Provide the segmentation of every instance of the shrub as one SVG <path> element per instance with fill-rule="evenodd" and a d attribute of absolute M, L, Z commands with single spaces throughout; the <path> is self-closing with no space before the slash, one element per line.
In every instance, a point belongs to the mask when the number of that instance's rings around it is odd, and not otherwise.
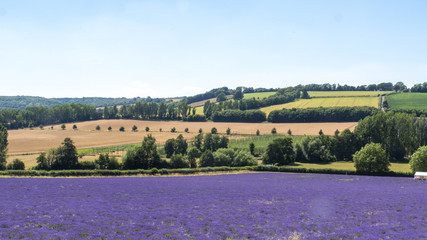
<path fill-rule="evenodd" d="M 257 129 L 256 134 L 258 137 L 260 134 L 260 133 L 259 129 Z"/>
<path fill-rule="evenodd" d="M 186 127 L 184 131 L 187 133 L 189 132 L 189 129 L 187 128 Z"/>
<path fill-rule="evenodd" d="M 386 156 L 386 153 L 379 143 L 367 143 L 361 150 L 356 152 L 353 156 L 354 164 L 357 172 L 374 173 L 381 173 L 388 172 L 389 170 L 390 163 Z"/>
<path fill-rule="evenodd" d="M 148 126 L 146 126 L 145 131 L 148 132 L 150 131 L 148 130 L 150 130 Z"/>
<path fill-rule="evenodd" d="M 124 132 L 125 130 L 125 129 L 122 125 L 119 129 L 119 131 Z"/>
<path fill-rule="evenodd" d="M 287 132 L 290 137 L 292 134 L 292 133 L 291 129 L 288 129 L 288 132 Z"/>
<path fill-rule="evenodd" d="M 97 125 L 96 128 L 97 132 L 98 131 L 101 129 L 100 125 Z"/>
<path fill-rule="evenodd" d="M 7 170 L 25 170 L 25 166 L 24 162 L 18 159 L 14 159 L 11 163 L 7 164 Z"/>
<path fill-rule="evenodd" d="M 195 168 L 197 167 L 197 163 L 196 159 L 200 157 L 201 153 L 199 149 L 196 147 L 192 147 L 188 149 L 187 154 L 187 158 L 189 162 L 191 168 Z"/>
<path fill-rule="evenodd" d="M 133 132 L 137 132 L 138 130 L 137 131 L 138 127 L 135 125 L 133 125 L 132 130 Z"/>
<path fill-rule="evenodd" d="M 427 146 L 422 146 L 415 152 L 410 160 L 409 164 L 412 171 L 414 173 L 418 171 L 427 172 Z"/>
<path fill-rule="evenodd" d="M 157 168 L 152 168 L 151 171 L 152 174 L 156 174 L 160 172 L 159 171 Z"/>
<path fill-rule="evenodd" d="M 274 128 L 271 130 L 271 134 L 276 134 L 277 132 L 276 128 Z"/>
<path fill-rule="evenodd" d="M 72 128 L 73 130 L 77 130 L 77 126 L 74 124 Z"/>
<path fill-rule="evenodd" d="M 231 129 L 229 128 L 227 128 L 226 133 L 228 135 L 232 134 L 231 133 Z"/>
<path fill-rule="evenodd" d="M 199 130 L 199 133 L 202 133 L 203 131 L 201 127 Z"/>
<path fill-rule="evenodd" d="M 62 130 L 65 130 L 66 126 L 65 124 L 62 124 L 61 127 Z"/>
<path fill-rule="evenodd" d="M 172 127 L 171 130 L 172 133 L 175 133 L 176 132 L 176 128 L 174 127 Z"/>
<path fill-rule="evenodd" d="M 111 131 L 112 129 L 112 127 L 110 125 L 108 128 L 108 131 Z"/>
<path fill-rule="evenodd" d="M 217 130 L 214 126 L 211 130 L 212 135 L 213 134 L 217 134 Z"/>
<path fill-rule="evenodd" d="M 217 151 L 213 153 L 214 161 L 215 162 L 214 165 L 217 166 L 231 166 L 232 159 L 227 155 L 219 151 Z"/>
<path fill-rule="evenodd" d="M 174 154 L 171 158 L 170 164 L 171 168 L 175 169 L 180 168 L 188 168 L 189 166 L 188 162 L 187 162 L 181 154 Z"/>
<path fill-rule="evenodd" d="M 92 170 L 96 169 L 96 165 L 95 162 L 91 161 L 82 161 L 78 163 L 79 167 L 79 169 L 84 170 Z"/>
<path fill-rule="evenodd" d="M 249 166 L 253 166 L 257 165 L 257 161 L 251 154 L 247 152 L 242 150 L 237 152 L 233 160 L 231 165 L 232 167 Z"/>
<path fill-rule="evenodd" d="M 118 161 L 115 156 L 111 156 L 109 160 L 109 162 L 107 166 L 107 169 L 112 170 L 117 170 L 121 169 L 121 165 Z"/>

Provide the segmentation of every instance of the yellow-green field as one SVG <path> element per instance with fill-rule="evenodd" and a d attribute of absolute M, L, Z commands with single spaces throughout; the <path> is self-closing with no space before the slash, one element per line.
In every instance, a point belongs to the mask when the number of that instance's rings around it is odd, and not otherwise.
<path fill-rule="evenodd" d="M 376 97 L 381 95 L 386 94 L 392 93 L 392 91 L 308 91 L 309 96 L 313 98 L 335 97 Z"/>
<path fill-rule="evenodd" d="M 204 111 L 203 113 L 204 107 L 202 106 L 198 106 L 200 107 L 196 107 L 196 114 L 203 115 L 204 115 Z"/>
<path fill-rule="evenodd" d="M 244 99 L 250 99 L 252 98 L 259 99 L 257 98 L 261 99 L 266 98 L 270 96 L 275 94 L 277 92 L 260 92 L 258 93 L 248 93 L 244 94 Z"/>
<path fill-rule="evenodd" d="M 334 162 L 322 164 L 314 163 L 302 163 L 296 162 L 295 165 L 289 167 L 299 168 L 303 167 L 303 168 L 324 169 L 329 168 L 337 170 L 356 170 L 353 162 L 347 162 L 337 161 L 339 162 Z M 408 163 L 391 163 L 390 170 L 396 172 L 401 172 L 405 173 L 407 172 L 411 172 L 410 167 Z"/>
<path fill-rule="evenodd" d="M 363 106 L 378 107 L 379 103 L 379 97 L 339 97 L 335 98 L 322 98 L 302 99 L 292 102 L 284 104 L 275 105 L 262 108 L 260 110 L 264 112 L 268 115 L 271 111 L 276 110 L 280 110 L 284 108 L 288 109 L 297 108 L 305 108 L 328 107 L 343 107 L 347 106 L 351 107 L 358 106 Z"/>

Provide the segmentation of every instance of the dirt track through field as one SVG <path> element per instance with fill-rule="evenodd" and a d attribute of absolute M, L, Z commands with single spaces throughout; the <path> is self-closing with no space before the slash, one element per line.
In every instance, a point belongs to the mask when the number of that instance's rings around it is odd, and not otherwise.
<path fill-rule="evenodd" d="M 347 128 L 353 130 L 357 124 L 356 122 L 336 123 L 283 123 L 279 124 L 273 123 L 231 123 L 199 122 L 193 123 L 189 122 L 169 121 L 150 121 L 128 120 L 99 120 L 75 123 L 79 130 L 72 130 L 73 124 L 66 124 L 66 130 L 61 130 L 60 125 L 55 125 L 52 131 L 48 125 L 42 131 L 39 128 L 18 130 L 9 130 L 9 147 L 8 155 L 44 152 L 53 147 L 58 147 L 66 137 L 70 137 L 74 142 L 78 149 L 121 145 L 141 142 L 144 136 L 148 134 L 145 130 L 146 125 L 150 128 L 150 133 L 157 139 L 157 143 L 163 144 L 168 138 L 176 138 L 179 134 L 183 134 L 186 139 L 190 139 L 197 134 L 199 129 L 202 128 L 204 132 L 210 132 L 212 127 L 216 127 L 219 133 L 225 133 L 229 126 L 233 135 L 240 134 L 255 134 L 258 128 L 261 134 L 270 134 L 272 128 L 276 128 L 278 133 L 286 134 L 289 128 L 294 135 L 318 135 L 320 128 L 326 134 L 333 135 L 336 129 L 341 131 Z M 132 132 L 131 129 L 134 124 L 138 127 L 138 132 Z M 117 131 L 122 125 L 125 129 L 125 132 Z M 102 129 L 99 131 L 94 130 L 98 124 Z M 170 133 L 172 127 L 176 128 L 176 133 Z M 184 128 L 189 128 L 189 133 L 184 132 Z M 111 133 L 106 129 L 110 126 L 112 127 Z"/>

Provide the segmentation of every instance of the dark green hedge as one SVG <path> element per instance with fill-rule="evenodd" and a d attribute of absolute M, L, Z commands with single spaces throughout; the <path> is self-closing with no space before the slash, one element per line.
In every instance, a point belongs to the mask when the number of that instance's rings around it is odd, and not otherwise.
<path fill-rule="evenodd" d="M 215 112 L 212 117 L 213 122 L 261 122 L 266 121 L 266 114 L 263 112 L 259 110 L 248 110 L 244 111 L 240 110 L 227 110 L 219 112 Z"/>
<path fill-rule="evenodd" d="M 349 122 L 358 121 L 368 116 L 375 115 L 378 111 L 378 109 L 371 107 L 337 107 L 325 108 L 321 107 L 319 108 L 311 108 L 303 109 L 299 108 L 276 110 L 271 112 L 268 117 L 269 122 L 277 123 L 298 122 Z"/>

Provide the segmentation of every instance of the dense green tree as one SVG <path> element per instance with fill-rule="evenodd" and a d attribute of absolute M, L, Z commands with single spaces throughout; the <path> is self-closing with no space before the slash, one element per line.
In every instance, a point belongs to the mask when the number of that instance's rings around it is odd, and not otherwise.
<path fill-rule="evenodd" d="M 197 157 L 198 159 L 201 155 L 201 154 L 200 150 L 196 147 L 190 147 L 187 152 L 187 158 L 189 162 L 191 168 L 196 168 L 197 166 Z"/>
<path fill-rule="evenodd" d="M 301 95 L 301 99 L 310 99 L 310 97 L 306 89 L 303 89 Z"/>
<path fill-rule="evenodd" d="M 125 130 L 125 129 L 122 125 L 119 129 L 119 131 L 124 132 Z"/>
<path fill-rule="evenodd" d="M 288 137 L 283 137 L 285 138 L 278 138 L 273 140 L 273 142 L 268 145 L 267 150 L 263 157 L 263 163 L 266 164 L 272 164 L 285 165 L 293 163 L 295 159 L 295 154 L 294 152 L 292 138 Z"/>
<path fill-rule="evenodd" d="M 213 155 L 211 151 L 209 150 L 207 150 L 201 155 L 199 163 L 200 167 L 211 167 L 215 166 L 215 160 Z"/>
<path fill-rule="evenodd" d="M 7 150 L 8 142 L 8 132 L 6 128 L 1 123 L 0 126 L 0 170 L 4 170 L 6 167 Z"/>
<path fill-rule="evenodd" d="M 66 126 L 65 124 L 61 124 L 61 129 L 64 130 L 65 130 Z"/>
<path fill-rule="evenodd" d="M 236 88 L 236 89 L 233 95 L 233 99 L 237 101 L 243 99 L 244 95 L 241 87 L 240 87 Z"/>
<path fill-rule="evenodd" d="M 392 113 L 394 112 L 384 113 L 381 112 L 373 116 L 367 117 L 359 122 L 359 123 L 356 127 L 354 132 L 361 141 L 362 146 L 368 143 L 380 143 L 386 152 L 388 160 L 394 162 L 404 160 L 404 157 L 412 154 L 420 146 L 418 136 L 420 136 L 427 131 L 425 128 L 421 130 L 416 123 L 414 116 L 402 113 Z M 421 133 L 417 133 L 420 129 Z"/>
<path fill-rule="evenodd" d="M 100 125 L 97 125 L 96 128 L 97 131 L 100 131 L 101 129 Z"/>
<path fill-rule="evenodd" d="M 427 172 L 427 146 L 423 146 L 419 148 L 418 149 L 413 155 L 410 160 L 409 164 L 412 171 L 414 173 L 418 171 L 423 172 Z"/>
<path fill-rule="evenodd" d="M 356 152 L 353 156 L 354 164 L 356 171 L 360 172 L 371 173 L 381 173 L 388 172 L 389 170 L 390 163 L 386 156 L 386 152 L 381 146 L 381 144 L 375 143 L 367 143 L 361 150 Z"/>
<path fill-rule="evenodd" d="M 229 135 L 231 134 L 231 129 L 228 127 L 226 131 L 226 134 Z"/>
<path fill-rule="evenodd" d="M 157 148 L 155 144 L 156 139 L 149 133 L 143 140 L 141 145 L 127 151 L 123 158 L 123 167 L 126 169 L 150 169 L 154 167 L 157 168 L 162 168 L 167 167 L 167 163 L 161 159 L 157 151 Z"/>
<path fill-rule="evenodd" d="M 62 146 L 58 147 L 55 154 L 55 160 L 52 165 L 53 170 L 54 169 L 77 169 L 78 165 L 78 159 L 77 150 L 73 142 L 70 138 L 65 138 L 63 144 L 62 142 Z"/>
<path fill-rule="evenodd" d="M 251 155 L 253 155 L 254 157 L 255 153 L 255 145 L 252 141 L 249 145 L 249 147 Z"/>
<path fill-rule="evenodd" d="M 172 139 L 168 139 L 165 143 L 164 148 L 166 155 L 167 158 L 169 158 L 174 154 L 175 150 L 175 139 L 171 138 Z"/>
<path fill-rule="evenodd" d="M 192 141 L 192 146 L 196 147 L 197 149 L 201 151 L 203 146 L 203 135 L 204 134 L 200 133 L 194 137 Z"/>
<path fill-rule="evenodd" d="M 219 93 L 216 99 L 217 102 L 222 102 L 227 100 L 226 95 L 224 93 L 220 93 L 220 95 Z"/>
<path fill-rule="evenodd" d="M 75 123 L 72 128 L 73 130 L 77 130 L 77 125 Z"/>
<path fill-rule="evenodd" d="M 299 143 L 295 147 L 296 155 L 295 160 L 301 162 L 327 162 L 336 161 L 336 158 L 332 151 L 334 144 L 333 140 L 329 136 L 321 135 L 317 137 L 306 137 Z"/>
<path fill-rule="evenodd" d="M 184 138 L 182 134 L 181 134 L 176 138 L 175 143 L 174 150 L 175 154 L 179 154 L 184 155 L 186 154 L 188 145 L 186 140 Z"/>
<path fill-rule="evenodd" d="M 271 130 L 271 134 L 277 134 L 277 132 L 276 128 L 274 128 Z"/>
<path fill-rule="evenodd" d="M 214 126 L 211 130 L 212 135 L 213 134 L 217 134 L 217 128 L 215 127 Z"/>

